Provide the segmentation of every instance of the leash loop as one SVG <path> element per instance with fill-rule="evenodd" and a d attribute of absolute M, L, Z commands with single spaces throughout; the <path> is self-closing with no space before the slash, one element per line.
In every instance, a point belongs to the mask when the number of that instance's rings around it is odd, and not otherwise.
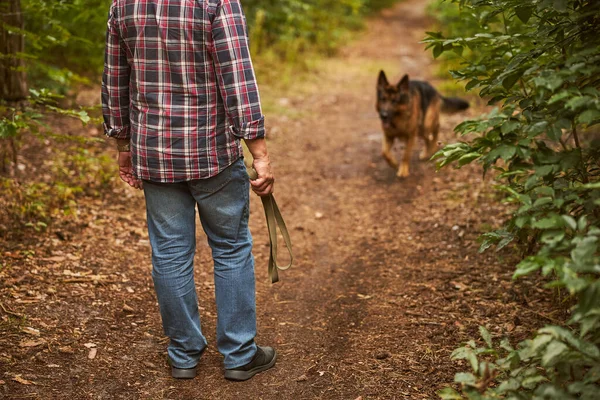
<path fill-rule="evenodd" d="M 268 268 L 269 275 L 273 284 L 279 282 L 279 271 L 284 271 L 292 267 L 294 259 L 292 249 L 291 239 L 287 228 L 278 206 L 272 194 L 267 196 L 261 197 L 262 202 L 265 213 L 269 235 L 270 245 L 270 252 Z M 290 261 L 288 265 L 279 265 L 277 260 L 278 250 L 278 240 L 277 229 L 278 227 L 284 239 L 285 245 L 290 257 Z M 253 168 L 248 168 L 247 171 L 251 181 L 257 179 L 258 175 Z"/>

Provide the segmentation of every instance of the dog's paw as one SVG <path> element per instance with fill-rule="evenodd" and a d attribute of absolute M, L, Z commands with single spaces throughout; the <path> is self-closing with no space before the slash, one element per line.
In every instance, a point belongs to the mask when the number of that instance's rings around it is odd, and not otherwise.
<path fill-rule="evenodd" d="M 403 179 L 408 177 L 409 175 L 409 167 L 405 165 L 402 165 L 398 171 L 397 176 L 398 178 Z"/>

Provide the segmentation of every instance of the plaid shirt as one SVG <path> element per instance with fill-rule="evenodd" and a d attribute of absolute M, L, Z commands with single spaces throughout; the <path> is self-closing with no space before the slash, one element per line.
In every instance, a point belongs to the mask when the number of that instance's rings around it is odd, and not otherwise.
<path fill-rule="evenodd" d="M 137 178 L 158 182 L 178 182 L 213 177 L 243 155 L 240 139 L 254 139 L 264 137 L 265 132 L 259 94 L 249 51 L 245 17 L 239 0 L 113 0 L 109 17 L 102 94 L 105 133 L 108 137 L 131 140 L 133 166 Z"/>

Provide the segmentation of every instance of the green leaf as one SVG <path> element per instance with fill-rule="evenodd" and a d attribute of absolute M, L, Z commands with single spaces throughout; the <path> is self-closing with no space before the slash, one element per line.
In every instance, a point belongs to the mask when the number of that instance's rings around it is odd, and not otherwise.
<path fill-rule="evenodd" d="M 577 230 L 577 224 L 576 220 L 572 217 L 568 215 L 563 215 L 562 217 L 565 222 L 566 222 L 567 226 L 571 228 L 573 230 Z"/>
<path fill-rule="evenodd" d="M 578 116 L 578 122 L 583 124 L 587 124 L 588 125 L 593 123 L 594 122 L 598 122 L 599 119 L 600 121 L 600 111 L 596 110 L 586 110 Z"/>
<path fill-rule="evenodd" d="M 476 386 L 477 382 L 477 378 L 471 373 L 457 373 L 454 379 L 455 383 L 458 383 L 469 386 Z"/>
<path fill-rule="evenodd" d="M 578 221 L 578 230 L 580 231 L 584 231 L 587 226 L 588 221 L 585 215 L 584 215 L 580 217 Z"/>
<path fill-rule="evenodd" d="M 539 270 L 543 266 L 536 260 L 532 258 L 531 259 L 527 259 L 518 264 L 515 272 L 512 278 L 517 279 L 521 277 L 529 275 L 534 272 Z"/>
<path fill-rule="evenodd" d="M 92 120 L 86 111 L 81 111 L 77 114 L 83 124 L 86 124 L 90 122 Z"/>
<path fill-rule="evenodd" d="M 594 182 L 596 183 L 592 183 L 581 185 L 581 188 L 588 189 L 600 189 L 600 182 Z"/>
<path fill-rule="evenodd" d="M 495 160 L 499 157 L 506 161 L 510 160 L 511 158 L 515 156 L 517 148 L 516 146 L 512 145 L 503 144 L 494 149 L 495 150 L 490 151 L 486 157 L 486 159 L 491 161 Z"/>
<path fill-rule="evenodd" d="M 549 380 L 545 377 L 540 375 L 533 375 L 535 376 L 530 376 L 522 380 L 522 386 L 526 388 L 531 390 L 537 386 L 537 384 L 544 382 L 546 382 Z"/>
<path fill-rule="evenodd" d="M 458 162 L 459 166 L 463 166 L 470 163 L 475 160 L 481 157 L 481 154 L 477 153 L 469 153 L 462 156 L 458 159 Z"/>
<path fill-rule="evenodd" d="M 502 80 L 502 85 L 506 90 L 510 90 L 523 75 L 525 71 L 524 69 L 520 69 L 513 72 L 507 76 Z"/>
<path fill-rule="evenodd" d="M 514 378 L 509 378 L 509 379 L 502 382 L 498 388 L 498 392 L 502 394 L 503 394 L 510 391 L 517 391 L 521 386 L 520 381 Z"/>
<path fill-rule="evenodd" d="M 532 225 L 534 228 L 543 229 L 553 229 L 560 228 L 564 226 L 564 223 L 562 219 L 556 216 L 551 216 L 553 217 L 543 218 L 534 222 Z"/>
<path fill-rule="evenodd" d="M 553 198 L 551 197 L 542 197 L 540 198 L 539 198 L 534 202 L 533 207 L 541 207 L 541 206 L 553 203 Z"/>
<path fill-rule="evenodd" d="M 533 13 L 533 7 L 524 6 L 520 6 L 515 9 L 515 12 L 518 18 L 525 24 L 528 22 L 531 17 Z"/>
<path fill-rule="evenodd" d="M 478 79 L 474 79 L 470 81 L 465 85 L 465 90 L 468 91 L 480 85 L 481 81 Z"/>
<path fill-rule="evenodd" d="M 593 258 L 598 248 L 598 238 L 594 236 L 590 236 L 592 237 L 587 237 L 580 241 L 575 249 L 571 252 L 571 256 L 574 262 L 580 265 L 584 265 L 588 263 L 593 263 Z"/>
<path fill-rule="evenodd" d="M 556 142 L 558 142 L 562 136 L 562 131 L 559 127 L 555 125 L 551 125 L 550 127 L 549 125 L 547 132 L 547 136 L 552 140 Z"/>
<path fill-rule="evenodd" d="M 535 174 L 540 177 L 545 177 L 550 174 L 554 172 L 554 165 L 542 165 L 544 166 L 536 167 L 535 170 Z"/>
<path fill-rule="evenodd" d="M 462 56 L 464 52 L 464 47 L 462 46 L 454 46 L 452 49 L 457 55 Z"/>
<path fill-rule="evenodd" d="M 484 340 L 488 347 L 489 348 L 493 348 L 493 345 L 491 335 L 489 331 L 483 326 L 480 326 L 479 328 L 479 332 L 481 336 Z"/>
<path fill-rule="evenodd" d="M 552 96 L 548 102 L 550 105 L 565 99 L 566 98 L 567 98 L 571 95 L 568 91 L 564 90 Z"/>
<path fill-rule="evenodd" d="M 589 107 L 590 103 L 593 102 L 593 98 L 589 96 L 577 96 L 572 98 L 567 102 L 566 103 L 566 107 L 572 110 L 576 110 Z"/>
<path fill-rule="evenodd" d="M 501 127 L 501 132 L 506 135 L 507 134 L 512 132 L 518 127 L 521 125 L 519 121 L 509 120 L 508 119 Z"/>
<path fill-rule="evenodd" d="M 554 8 L 559 11 L 563 12 L 567 10 L 567 4 L 568 4 L 567 0 L 554 0 Z"/>
<path fill-rule="evenodd" d="M 463 398 L 460 394 L 453 389 L 448 387 L 437 392 L 438 396 L 443 400 L 462 400 Z"/>
<path fill-rule="evenodd" d="M 464 359 L 468 360 L 472 368 L 475 373 L 479 370 L 479 363 L 477 358 L 472 348 L 468 347 L 462 347 L 453 351 L 451 358 L 454 360 L 460 359 Z M 476 346 L 471 346 L 474 347 Z"/>
<path fill-rule="evenodd" d="M 568 346 L 561 342 L 556 340 L 549 343 L 545 350 L 544 354 L 542 358 L 542 365 L 548 367 L 554 366 L 557 362 L 557 358 L 558 358 L 564 353 L 568 350 Z"/>
<path fill-rule="evenodd" d="M 436 59 L 443 53 L 444 49 L 442 44 L 438 44 L 434 47 L 433 51 L 433 55 Z"/>

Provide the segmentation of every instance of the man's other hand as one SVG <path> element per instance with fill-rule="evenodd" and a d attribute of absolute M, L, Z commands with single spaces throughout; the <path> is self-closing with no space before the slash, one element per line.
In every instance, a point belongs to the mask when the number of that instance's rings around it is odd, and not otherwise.
<path fill-rule="evenodd" d="M 122 180 L 132 187 L 139 190 L 143 189 L 143 184 L 141 180 L 135 178 L 133 169 L 131 156 L 131 152 L 119 152 L 118 155 L 119 175 Z"/>
<path fill-rule="evenodd" d="M 268 155 L 260 158 L 254 158 L 253 163 L 253 168 L 257 173 L 259 177 L 255 180 L 251 181 L 252 190 L 258 195 L 262 197 L 267 196 L 273 193 L 274 189 L 274 183 L 275 179 L 271 168 L 270 161 Z"/>

